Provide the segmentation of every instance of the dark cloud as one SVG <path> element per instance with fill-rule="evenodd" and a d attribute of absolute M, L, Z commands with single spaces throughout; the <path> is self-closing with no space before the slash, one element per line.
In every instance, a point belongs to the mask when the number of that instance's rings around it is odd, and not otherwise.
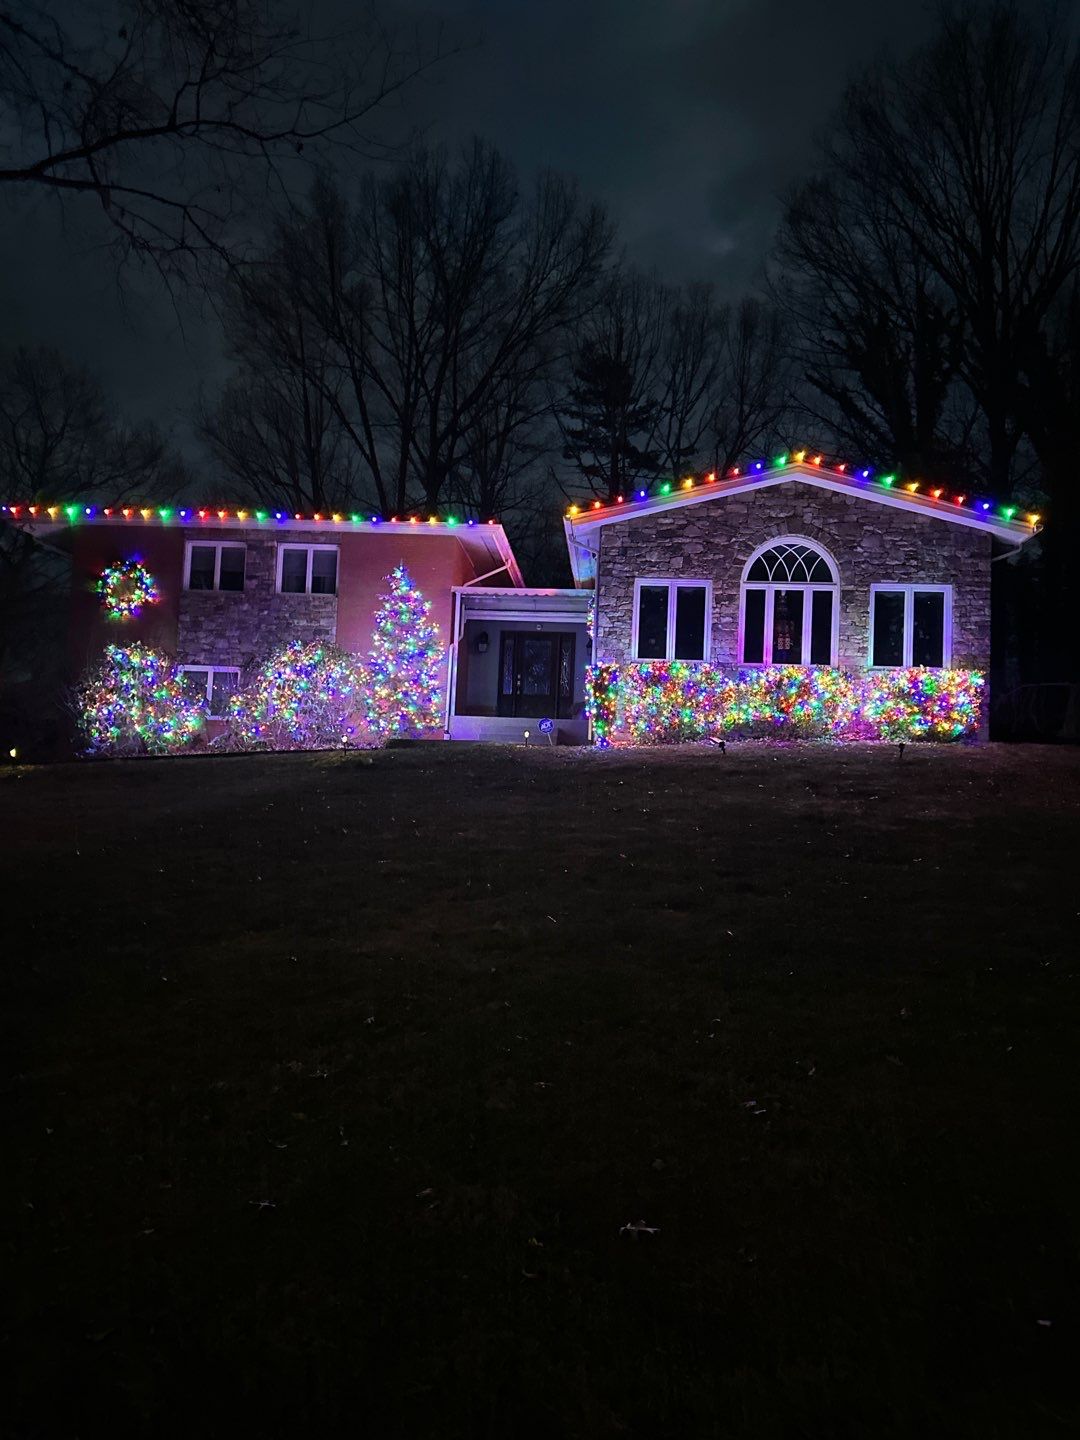
<path fill-rule="evenodd" d="M 729 294 L 755 283 L 776 221 L 781 193 L 813 164 L 813 135 L 824 124 L 845 83 L 886 46 L 902 54 L 930 30 L 928 12 L 900 0 L 536 0 L 400 0 L 382 9 L 390 23 L 441 25 L 460 51 L 426 77 L 378 121 L 381 135 L 398 138 L 414 127 L 451 147 L 478 133 L 493 140 L 516 161 L 524 181 L 541 165 L 569 173 L 611 209 L 630 259 L 673 279 L 708 278 Z M 149 279 L 118 288 L 103 221 L 88 201 L 61 211 L 49 198 L 8 196 L 0 256 L 7 340 L 53 343 L 92 368 L 130 412 L 180 426 L 201 382 L 213 387 L 226 369 L 214 323 L 186 305 L 181 318 Z M 314 0 L 315 24 L 329 30 L 347 27 L 356 13 L 351 0 Z"/>

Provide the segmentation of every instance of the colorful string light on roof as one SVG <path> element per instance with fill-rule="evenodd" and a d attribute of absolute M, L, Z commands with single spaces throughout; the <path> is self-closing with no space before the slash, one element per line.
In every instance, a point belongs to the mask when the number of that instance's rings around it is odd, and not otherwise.
<path fill-rule="evenodd" d="M 688 493 L 705 486 L 719 494 L 718 485 L 740 486 L 767 477 L 770 472 L 799 466 L 826 479 L 830 477 L 845 485 L 882 493 L 895 491 L 900 477 L 897 473 L 880 473 L 871 467 L 854 467 L 847 461 L 827 462 L 822 454 L 811 454 L 805 448 L 739 465 L 732 465 L 720 482 L 715 472 L 683 478 L 676 487 L 670 477 L 657 482 L 652 490 L 641 485 L 629 498 L 639 503 L 670 498 L 685 499 Z M 1038 528 L 1042 517 L 1035 512 L 1018 519 L 1018 507 L 962 494 L 949 494 L 939 486 L 924 491 L 921 479 L 905 480 L 901 487 L 907 496 L 924 504 L 931 513 L 939 504 L 967 507 L 974 518 L 1007 524 L 1019 534 Z M 600 518 L 606 511 L 624 503 L 626 496 L 620 496 L 605 502 L 597 499 L 589 502 L 587 518 Z M 565 518 L 575 519 L 582 514 L 582 504 L 572 504 Z"/>
<path fill-rule="evenodd" d="M 484 519 L 450 514 L 442 517 L 429 514 L 394 516 L 388 521 L 376 513 L 290 513 L 278 510 L 217 507 L 165 506 L 150 507 L 133 504 L 104 507 L 78 504 L 0 503 L 0 517 L 21 523 L 44 522 L 59 523 L 62 516 L 69 524 L 122 522 L 128 524 L 141 522 L 155 524 L 212 525 L 216 522 L 237 525 L 252 524 L 256 529 L 275 521 L 279 524 L 298 523 L 323 525 L 339 529 L 372 526 L 425 524 L 439 528 L 476 527 L 482 524 L 495 527 L 499 522 L 493 518 Z"/>
<path fill-rule="evenodd" d="M 587 708 L 596 744 L 605 749 L 618 734 L 635 744 L 661 744 L 732 735 L 751 737 L 903 740 L 955 740 L 975 735 L 979 727 L 985 678 L 978 671 L 911 668 L 854 675 L 833 667 L 786 666 L 728 671 L 704 662 L 652 661 L 596 665 L 587 671 Z"/>
<path fill-rule="evenodd" d="M 113 621 L 125 621 L 138 617 L 145 606 L 157 603 L 160 597 L 155 581 L 138 557 L 131 557 L 108 566 L 97 581 L 96 589 L 109 619 Z"/>

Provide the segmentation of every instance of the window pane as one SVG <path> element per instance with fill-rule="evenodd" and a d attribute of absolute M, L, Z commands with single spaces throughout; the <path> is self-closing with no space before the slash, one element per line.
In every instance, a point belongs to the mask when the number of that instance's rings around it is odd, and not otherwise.
<path fill-rule="evenodd" d="M 804 592 L 797 590 L 775 590 L 774 595 L 772 642 L 772 664 L 802 664 L 802 629 Z"/>
<path fill-rule="evenodd" d="M 832 631 L 833 597 L 832 592 L 822 591 L 814 591 L 812 597 L 810 647 L 809 664 L 814 665 L 830 665 L 832 661 Z"/>
<path fill-rule="evenodd" d="M 903 662 L 903 642 L 905 597 L 903 592 L 876 591 L 874 596 L 873 615 L 872 663 L 876 666 L 901 666 Z"/>
<path fill-rule="evenodd" d="M 653 586 L 641 586 L 639 592 L 638 635 L 638 657 L 644 659 L 667 658 L 667 623 L 668 589 L 666 585 Z"/>
<path fill-rule="evenodd" d="M 311 592 L 317 594 L 336 594 L 337 550 L 314 550 L 312 558 L 312 571 Z"/>
<path fill-rule="evenodd" d="M 745 596 L 745 613 L 742 662 L 749 664 L 762 663 L 764 656 L 764 643 L 765 591 L 747 589 Z"/>
<path fill-rule="evenodd" d="M 219 589 L 223 591 L 240 591 L 244 590 L 245 564 L 245 548 L 240 546 L 222 546 L 219 578 Z"/>
<path fill-rule="evenodd" d="M 703 660 L 705 653 L 706 601 L 706 587 L 679 586 L 676 590 L 676 605 L 674 657 L 679 659 Z"/>
<path fill-rule="evenodd" d="M 558 689 L 560 702 L 560 714 L 568 713 L 561 708 L 563 704 L 568 704 L 572 700 L 574 687 L 574 669 L 573 665 L 574 643 L 574 635 L 563 635 L 560 640 L 559 675 Z"/>
<path fill-rule="evenodd" d="M 912 664 L 918 666 L 941 667 L 944 662 L 944 607 L 945 597 L 942 592 L 916 591 L 913 597 L 913 643 Z"/>
<path fill-rule="evenodd" d="M 216 547 L 209 545 L 194 545 L 190 553 L 189 590 L 213 590 Z"/>
<path fill-rule="evenodd" d="M 181 684 L 186 695 L 195 700 L 202 700 L 206 698 L 208 677 L 208 669 L 185 669 L 180 672 Z"/>
<path fill-rule="evenodd" d="M 308 552 L 304 549 L 293 547 L 283 547 L 283 553 L 281 577 L 281 591 L 287 593 L 305 593 L 307 586 L 307 566 Z"/>
<path fill-rule="evenodd" d="M 549 635 L 524 636 L 521 642 L 521 694 L 527 697 L 547 699 L 552 696 L 552 686 L 557 638 Z"/>
<path fill-rule="evenodd" d="M 211 684 L 210 711 L 213 716 L 226 716 L 228 712 L 228 701 L 237 691 L 239 678 L 237 673 L 230 671 L 215 671 L 212 676 Z"/>

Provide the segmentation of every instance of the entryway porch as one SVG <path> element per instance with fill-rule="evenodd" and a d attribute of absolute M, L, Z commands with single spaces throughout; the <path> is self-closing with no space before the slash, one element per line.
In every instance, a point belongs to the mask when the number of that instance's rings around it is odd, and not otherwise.
<path fill-rule="evenodd" d="M 455 625 L 449 659 L 448 736 L 457 740 L 521 741 L 526 731 L 539 743 L 586 744 L 589 726 L 585 712 L 585 670 L 592 656 L 588 621 L 592 597 L 589 591 L 461 586 L 454 589 Z M 551 721 L 550 729 L 539 730 L 540 721 Z"/>

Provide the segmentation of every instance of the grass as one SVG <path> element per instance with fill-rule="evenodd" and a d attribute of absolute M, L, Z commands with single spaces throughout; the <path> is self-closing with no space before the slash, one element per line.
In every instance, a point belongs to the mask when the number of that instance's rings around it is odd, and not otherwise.
<path fill-rule="evenodd" d="M 1077 878 L 1080 752 L 1035 748 L 748 746 L 604 753 L 431 746 L 366 755 L 289 755 L 72 766 L 2 772 L 7 1281 L 5 1435 L 492 1437 L 1041 1437 L 1076 1433 L 1078 1310 Z"/>

